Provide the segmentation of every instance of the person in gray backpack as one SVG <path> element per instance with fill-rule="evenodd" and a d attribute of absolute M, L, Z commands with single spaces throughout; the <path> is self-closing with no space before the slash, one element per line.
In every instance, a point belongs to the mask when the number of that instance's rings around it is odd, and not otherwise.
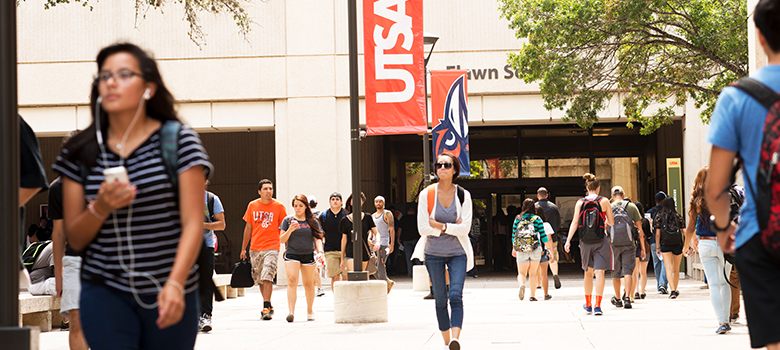
<path fill-rule="evenodd" d="M 636 263 L 636 247 L 632 227 L 636 227 L 639 233 L 642 259 L 646 253 L 644 242 L 644 234 L 642 228 L 642 217 L 637 207 L 629 201 L 624 200 L 625 192 L 621 186 L 614 186 L 612 190 L 612 207 L 614 224 L 607 229 L 611 246 L 613 251 L 614 267 L 612 271 L 612 279 L 615 293 L 610 302 L 617 307 L 632 308 L 631 293 L 634 289 L 633 273 Z M 625 278 L 625 292 L 621 298 L 621 278 Z"/>

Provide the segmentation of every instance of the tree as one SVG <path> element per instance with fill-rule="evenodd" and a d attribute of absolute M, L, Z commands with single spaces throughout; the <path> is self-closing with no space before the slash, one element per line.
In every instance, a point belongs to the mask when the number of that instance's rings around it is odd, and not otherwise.
<path fill-rule="evenodd" d="M 239 33 L 245 37 L 249 32 L 252 21 L 239 0 L 173 0 L 179 3 L 184 7 L 185 19 L 189 24 L 189 29 L 188 34 L 190 38 L 196 45 L 200 46 L 206 43 L 205 35 L 200 24 L 199 14 L 203 12 L 215 14 L 226 13 L 230 14 L 235 22 L 239 29 Z M 135 20 L 137 24 L 139 18 L 145 18 L 145 13 L 151 8 L 162 11 L 165 4 L 169 2 L 165 0 L 133 0 L 135 3 Z M 67 4 L 72 1 L 92 10 L 91 0 L 45 0 L 44 7 L 46 9 L 62 4 Z M 21 1 L 17 0 L 17 7 Z"/>
<path fill-rule="evenodd" d="M 526 83 L 539 82 L 546 109 L 565 109 L 564 122 L 575 121 L 581 128 L 589 128 L 599 120 L 597 114 L 617 91 L 623 96 L 623 112 L 630 128 L 639 123 L 643 136 L 652 133 L 662 125 L 671 123 L 675 106 L 682 106 L 691 98 L 697 108 L 702 108 L 701 118 L 704 123 L 708 122 L 720 91 L 730 83 L 748 74 L 747 0 L 499 0 L 501 16 L 510 21 L 509 27 L 514 30 L 517 38 L 526 41 L 519 53 L 509 53 L 509 63 Z M 656 109 L 646 111 L 652 102 L 663 105 Z"/>

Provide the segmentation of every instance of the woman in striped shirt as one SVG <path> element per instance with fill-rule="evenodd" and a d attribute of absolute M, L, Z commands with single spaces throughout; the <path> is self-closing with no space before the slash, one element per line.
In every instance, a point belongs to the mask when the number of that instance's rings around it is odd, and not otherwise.
<path fill-rule="evenodd" d="M 530 275 L 530 291 L 531 295 L 528 301 L 538 301 L 535 297 L 535 293 L 538 281 L 539 266 L 543 251 L 542 244 L 547 244 L 547 249 L 551 251 L 552 247 L 545 232 L 543 221 L 539 216 L 535 215 L 536 211 L 534 200 L 529 198 L 523 202 L 521 209 L 523 211 L 514 219 L 512 234 L 512 256 L 516 258 L 518 269 L 518 283 L 520 284 L 519 295 L 520 300 L 524 300 L 525 290 L 526 275 Z M 517 240 L 522 237 L 524 230 L 529 224 L 533 232 L 533 243 L 536 247 L 531 251 L 527 252 L 517 251 Z"/>
<path fill-rule="evenodd" d="M 98 73 L 91 90 L 92 109 L 97 120 L 66 144 L 53 168 L 63 176 L 64 221 L 68 242 L 73 248 L 83 252 L 81 312 L 84 333 L 91 349 L 193 349 L 197 332 L 198 310 L 196 259 L 202 243 L 204 173 L 211 165 L 196 133 L 179 122 L 173 105 L 174 99 L 163 83 L 155 61 L 145 52 L 133 44 L 117 44 L 102 49 L 97 57 Z M 126 167 L 127 180 L 106 181 L 105 169 Z M 178 133 L 166 139 L 164 130 L 171 124 Z M 167 143 L 168 151 L 163 151 L 162 142 L 177 138 L 176 144 Z M 163 154 L 176 159 L 176 163 L 163 160 Z"/>

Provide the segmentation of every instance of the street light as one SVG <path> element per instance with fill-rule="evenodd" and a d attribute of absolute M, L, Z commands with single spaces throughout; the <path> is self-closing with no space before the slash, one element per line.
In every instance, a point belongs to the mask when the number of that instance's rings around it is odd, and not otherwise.
<path fill-rule="evenodd" d="M 423 176 L 425 188 L 431 183 L 430 174 L 430 155 L 431 157 L 430 144 L 428 134 L 428 95 L 427 80 L 428 72 L 427 65 L 436 43 L 440 39 L 437 35 L 425 32 L 424 35 L 424 45 L 430 45 L 430 49 L 424 61 L 425 81 L 425 126 L 426 130 L 423 136 L 423 151 L 424 155 L 423 159 L 424 161 Z"/>

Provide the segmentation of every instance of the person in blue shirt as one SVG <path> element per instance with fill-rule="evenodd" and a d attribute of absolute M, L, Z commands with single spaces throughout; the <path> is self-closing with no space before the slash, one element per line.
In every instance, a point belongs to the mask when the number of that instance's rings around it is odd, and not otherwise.
<path fill-rule="evenodd" d="M 226 226 L 223 206 L 219 197 L 209 191 L 205 191 L 204 196 L 204 207 L 205 219 L 203 224 L 204 232 L 204 244 L 201 253 L 207 257 L 203 260 L 210 266 L 207 266 L 208 271 L 214 271 L 215 254 L 217 239 L 214 230 L 223 231 Z M 201 315 L 199 321 L 199 330 L 203 332 L 208 332 L 212 330 L 213 290 L 201 287 L 200 291 Z M 213 198 L 213 202 L 210 206 L 209 197 Z M 208 186 L 210 180 L 206 180 L 205 185 Z"/>
<path fill-rule="evenodd" d="M 724 253 L 736 253 L 736 263 L 739 267 L 741 285 L 743 292 L 746 316 L 748 321 L 752 348 L 780 349 L 780 323 L 776 322 L 776 315 L 780 314 L 780 300 L 775 295 L 780 288 L 780 264 L 771 257 L 762 244 L 754 196 L 750 188 L 746 186 L 745 200 L 740 210 L 739 226 L 730 221 L 730 198 L 728 191 L 734 158 L 739 154 L 743 161 L 743 175 L 746 185 L 752 184 L 755 192 L 757 168 L 760 162 L 760 152 L 767 109 L 744 92 L 734 87 L 729 87 L 722 90 L 715 107 L 707 139 L 712 145 L 709 168 L 709 173 L 705 187 L 706 202 L 711 214 L 711 227 L 717 234 L 717 240 Z M 757 40 L 767 55 L 768 65 L 754 72 L 751 77 L 775 91 L 780 91 L 780 0 L 760 0 L 756 6 L 753 16 L 757 29 Z"/>

